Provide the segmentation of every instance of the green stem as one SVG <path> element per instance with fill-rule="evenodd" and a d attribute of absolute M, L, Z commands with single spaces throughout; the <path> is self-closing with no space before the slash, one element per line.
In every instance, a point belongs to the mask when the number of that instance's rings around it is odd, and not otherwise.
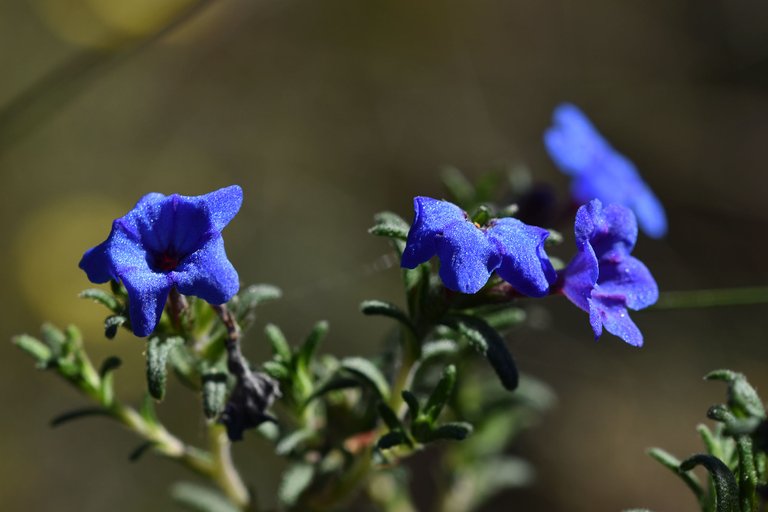
<path fill-rule="evenodd" d="M 212 424 L 209 428 L 209 434 L 211 450 L 214 464 L 212 477 L 232 502 L 240 508 L 244 510 L 248 509 L 251 500 L 249 493 L 233 463 L 231 455 L 231 443 L 226 433 L 226 429 L 221 424 Z"/>
<path fill-rule="evenodd" d="M 660 293 L 658 302 L 649 309 L 675 309 L 700 308 L 735 305 L 743 305 L 768 303 L 768 287 L 750 287 L 678 291 L 664 292 Z"/>

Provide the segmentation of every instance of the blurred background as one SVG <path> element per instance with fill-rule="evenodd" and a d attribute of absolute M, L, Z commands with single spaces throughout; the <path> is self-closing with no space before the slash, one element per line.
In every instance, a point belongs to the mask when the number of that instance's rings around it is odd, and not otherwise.
<path fill-rule="evenodd" d="M 117 375 L 119 393 L 128 401 L 138 401 L 144 392 L 142 341 L 121 333 L 114 342 L 102 338 L 103 310 L 76 297 L 89 284 L 77 264 L 84 250 L 105 239 L 111 222 L 149 191 L 195 195 L 237 182 L 245 191 L 245 206 L 226 231 L 227 249 L 244 283 L 270 282 L 284 289 L 285 299 L 262 308 L 261 322 L 277 322 L 295 342 L 320 318 L 332 322 L 326 351 L 364 355 L 376 352 L 389 324 L 358 314 L 359 300 L 378 297 L 400 303 L 398 269 L 380 266 L 387 244 L 366 234 L 374 212 L 389 208 L 410 220 L 413 195 L 443 196 L 439 169 L 452 164 L 474 177 L 497 165 L 526 164 L 536 182 L 550 182 L 565 201 L 568 184 L 545 155 L 541 137 L 555 105 L 566 100 L 580 105 L 618 150 L 631 157 L 668 209 L 671 229 L 665 241 L 641 238 L 636 253 L 652 269 L 663 291 L 767 284 L 768 176 L 768 4 L 745 0 L 654 2 L 571 1 L 373 1 L 7 0 L 0 2 L 0 215 L 1 340 L 21 332 L 35 333 L 43 321 L 80 324 L 96 360 L 117 353 L 125 363 Z M 509 343 L 521 369 L 552 383 L 559 405 L 515 447 L 535 464 L 539 477 L 532 487 L 500 496 L 485 510 L 610 511 L 642 506 L 658 511 L 696 511 L 694 499 L 681 483 L 643 452 L 658 444 L 682 458 L 701 449 L 694 429 L 709 405 L 724 400 L 724 385 L 700 380 L 718 366 L 741 371 L 768 397 L 768 305 L 633 313 L 647 344 L 639 351 L 606 334 L 595 344 L 585 314 L 564 300 L 550 299 L 536 304 L 534 326 L 512 332 Z M 154 456 L 130 464 L 126 458 L 138 441 L 109 420 L 92 419 L 50 430 L 49 418 L 86 402 L 52 375 L 35 371 L 27 357 L 8 342 L 0 343 L 0 509 L 5 510 L 176 510 L 165 490 L 173 481 L 188 478 L 183 469 Z M 279 480 L 279 465 L 266 442 L 251 434 L 235 451 L 236 460 L 267 504 Z M 171 429 L 193 443 L 203 434 L 196 401 L 173 386 L 158 412 Z M 257 362 L 267 353 L 259 325 L 245 341 L 247 354 Z M 570 238 L 559 252 L 567 259 L 572 247 Z"/>

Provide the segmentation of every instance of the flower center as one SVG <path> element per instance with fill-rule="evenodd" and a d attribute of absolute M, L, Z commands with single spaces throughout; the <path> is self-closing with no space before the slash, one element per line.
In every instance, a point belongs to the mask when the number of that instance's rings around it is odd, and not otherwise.
<path fill-rule="evenodd" d="M 156 256 L 155 261 L 155 267 L 159 270 L 163 272 L 169 272 L 173 270 L 177 267 L 180 262 L 180 258 L 176 255 L 170 252 L 164 252 Z"/>

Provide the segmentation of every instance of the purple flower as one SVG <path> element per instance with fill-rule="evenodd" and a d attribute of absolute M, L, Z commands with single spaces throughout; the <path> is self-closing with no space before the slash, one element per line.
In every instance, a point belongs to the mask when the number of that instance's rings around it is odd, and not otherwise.
<path fill-rule="evenodd" d="M 79 263 L 91 282 L 102 283 L 110 280 L 121 281 L 128 292 L 130 320 L 134 334 L 141 337 L 149 335 L 158 323 L 170 291 L 174 286 L 183 294 L 197 296 L 212 304 L 222 304 L 236 294 L 239 288 L 238 274 L 227 258 L 221 231 L 239 211 L 242 201 L 242 189 L 234 185 L 200 196 L 165 195 L 157 193 L 147 194 L 124 216 L 115 220 L 107 240 L 86 252 Z"/>
<path fill-rule="evenodd" d="M 596 197 L 605 203 L 616 203 L 630 208 L 635 214 L 644 233 L 653 238 L 661 238 L 667 233 L 667 221 L 664 209 L 659 200 L 640 176 L 634 164 L 610 146 L 578 107 L 565 103 L 555 109 L 553 116 L 554 125 L 547 130 L 544 137 L 545 145 L 549 154 L 561 171 L 572 176 L 572 195 L 579 204 L 584 204 Z"/>
<path fill-rule="evenodd" d="M 521 293 L 536 297 L 546 295 L 557 276 L 544 249 L 544 242 L 548 235 L 547 230 L 527 225 L 516 219 L 510 218 L 493 219 L 487 226 L 481 227 L 473 223 L 465 212 L 452 203 L 425 197 L 416 197 L 414 201 L 415 219 L 409 232 L 401 263 L 404 268 L 413 268 L 437 255 L 441 262 L 439 274 L 447 288 L 464 293 L 475 293 L 481 289 L 494 271 Z"/>
<path fill-rule="evenodd" d="M 604 328 L 633 346 L 643 346 L 643 335 L 629 317 L 627 309 L 638 310 L 652 305 L 658 299 L 658 287 L 652 275 L 643 263 L 630 255 L 637 239 L 637 222 L 631 210 L 620 205 L 614 204 L 603 207 L 601 202 L 596 199 L 579 208 L 576 215 L 575 232 L 578 253 L 561 273 L 563 293 L 576 305 L 589 313 L 591 325 L 597 340 Z"/>

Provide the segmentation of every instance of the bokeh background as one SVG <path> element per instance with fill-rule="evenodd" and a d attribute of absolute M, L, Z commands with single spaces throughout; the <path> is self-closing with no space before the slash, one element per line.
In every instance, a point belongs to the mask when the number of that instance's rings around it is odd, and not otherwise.
<path fill-rule="evenodd" d="M 269 0 L 206 2 L 186 0 L 5 0 L 0 3 L 0 241 L 0 339 L 36 330 L 43 321 L 80 324 L 96 359 L 117 353 L 125 362 L 116 379 L 123 398 L 138 402 L 143 392 L 142 342 L 123 333 L 111 342 L 101 336 L 102 309 L 75 296 L 89 284 L 76 265 L 83 251 L 106 237 L 111 222 L 146 192 L 197 194 L 237 182 L 245 191 L 244 208 L 225 233 L 228 251 L 245 283 L 268 282 L 284 288 L 285 299 L 262 308 L 261 321 L 277 321 L 295 341 L 319 319 L 329 319 L 333 330 L 325 349 L 341 354 L 371 354 L 379 348 L 387 323 L 361 317 L 356 306 L 365 297 L 399 301 L 398 270 L 380 265 L 387 244 L 366 234 L 373 213 L 387 208 L 410 218 L 413 195 L 441 196 L 440 167 L 453 164 L 475 177 L 492 166 L 526 164 L 536 181 L 551 182 L 564 200 L 568 185 L 543 152 L 542 135 L 555 105 L 566 99 L 582 106 L 618 149 L 631 157 L 668 208 L 672 230 L 663 242 L 642 238 L 636 251 L 653 271 L 663 291 L 767 284 L 768 219 L 768 5 L 748 0 L 711 0 L 707 2 L 519 1 Z M 607 335 L 593 343 L 586 315 L 563 300 L 546 300 L 535 310 L 536 325 L 513 333 L 509 342 L 522 370 L 549 381 L 560 398 L 557 407 L 514 448 L 534 462 L 539 476 L 533 487 L 499 496 L 486 510 L 609 511 L 641 505 L 657 511 L 694 511 L 695 503 L 687 489 L 643 452 L 659 444 L 681 457 L 700 450 L 694 429 L 709 405 L 725 398 L 722 384 L 701 382 L 701 376 L 718 366 L 743 371 L 768 398 L 768 306 L 758 305 L 692 310 L 648 311 L 633 315 L 645 334 L 646 347 L 636 350 Z M 51 430 L 48 419 L 85 401 L 51 375 L 35 371 L 27 357 L 7 342 L 0 344 L 0 506 L 1 510 L 157 511 L 176 510 L 165 492 L 170 483 L 188 476 L 171 462 L 152 457 L 128 463 L 136 438 L 106 420 L 93 419 Z M 277 486 L 280 467 L 264 441 L 252 436 L 236 448 L 236 458 L 267 503 Z M 186 439 L 194 442 L 204 432 L 195 401 L 173 387 L 159 414 Z M 258 327 L 247 340 L 246 350 L 255 360 L 266 352 Z"/>

